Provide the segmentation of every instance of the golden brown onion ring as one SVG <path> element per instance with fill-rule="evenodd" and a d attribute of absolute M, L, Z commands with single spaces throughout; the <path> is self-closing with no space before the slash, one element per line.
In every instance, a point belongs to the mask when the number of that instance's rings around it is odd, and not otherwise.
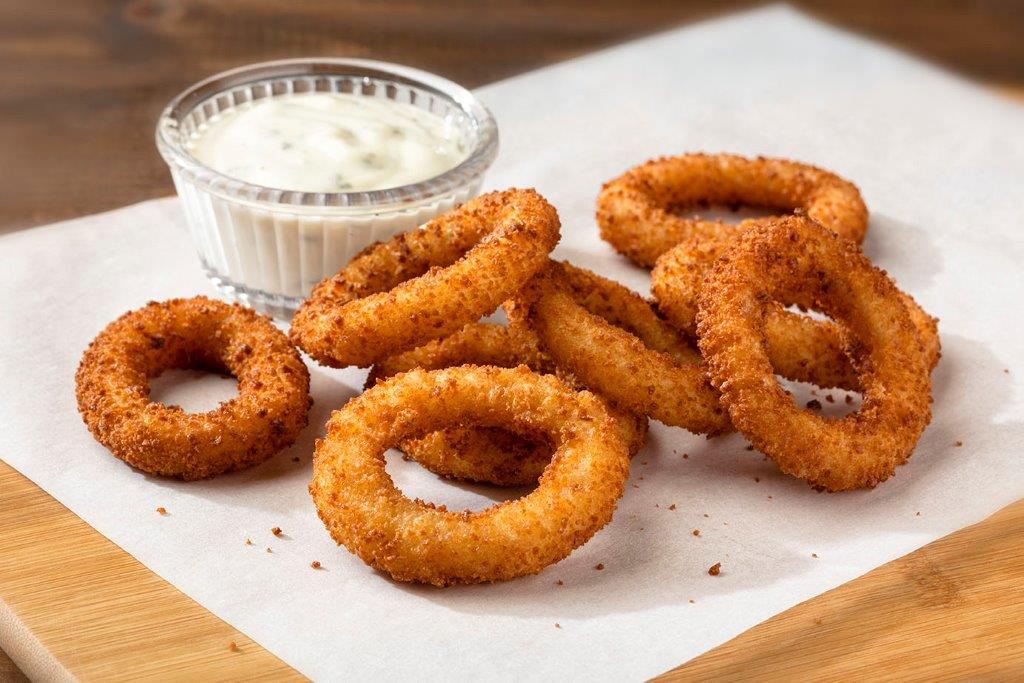
<path fill-rule="evenodd" d="M 753 206 L 792 211 L 799 209 L 829 229 L 858 243 L 863 240 L 867 227 L 867 210 L 855 185 L 828 171 L 793 161 L 760 157 L 753 159 L 727 154 L 712 155 L 696 153 L 650 160 L 604 185 L 597 201 L 597 218 L 602 237 L 619 252 L 642 267 L 651 268 L 661 255 L 684 239 L 693 236 L 713 238 L 732 227 L 722 222 L 680 217 L 677 212 L 708 205 Z"/>
<path fill-rule="evenodd" d="M 764 334 L 767 344 L 767 353 L 776 373 L 788 379 L 810 383 L 823 387 L 837 387 L 855 390 L 859 388 L 857 374 L 844 353 L 839 331 L 833 322 L 813 319 L 787 310 L 778 302 L 772 302 L 764 308 Z M 698 295 L 705 275 L 713 263 L 744 230 L 737 226 L 721 238 L 689 238 L 680 243 L 659 258 L 652 272 L 651 290 L 660 311 L 673 325 L 691 338 L 696 338 L 696 319 Z M 907 294 L 899 292 L 926 350 L 929 370 L 936 365 L 941 354 L 936 319 L 928 314 Z M 752 221 L 747 226 L 758 225 L 764 221 Z"/>
<path fill-rule="evenodd" d="M 153 474 L 194 480 L 257 464 L 293 442 L 306 423 L 310 404 L 308 371 L 296 350 L 270 320 L 242 306 L 228 304 L 202 297 L 150 303 L 111 322 L 86 349 L 76 375 L 76 395 L 80 413 L 95 438 L 128 464 Z M 230 373 L 238 379 L 238 396 L 210 412 L 195 414 L 149 400 L 149 379 L 170 368 L 197 368 Z"/>
<path fill-rule="evenodd" d="M 535 485 L 552 456 L 553 449 L 543 434 L 521 435 L 496 427 L 453 427 L 402 440 L 398 446 L 406 455 L 434 473 L 451 479 L 507 486 Z M 431 370 L 463 365 L 489 365 L 509 368 L 525 365 L 536 371 L 557 372 L 549 361 L 545 361 L 537 346 L 536 336 L 521 325 L 506 326 L 484 323 L 471 323 L 455 334 L 383 361 L 374 366 L 367 381 L 367 387 L 396 374 L 416 368 Z M 643 447 L 647 430 L 647 419 L 609 406 L 609 410 L 632 457 Z"/>
<path fill-rule="evenodd" d="M 484 195 L 413 230 L 371 246 L 355 257 L 341 272 L 321 282 L 295 314 L 290 331 L 293 341 L 320 363 L 333 367 L 356 365 L 364 368 L 383 358 L 445 336 L 491 312 L 522 287 L 547 260 L 547 256 L 559 239 L 559 220 L 554 208 L 533 190 L 510 190 Z"/>
<path fill-rule="evenodd" d="M 801 216 L 770 220 L 744 233 L 715 263 L 701 287 L 697 327 L 700 348 L 707 360 L 710 375 L 735 425 L 756 448 L 775 461 L 783 471 L 830 492 L 874 486 L 887 478 L 909 457 L 931 416 L 928 357 L 897 288 L 883 271 L 873 267 L 854 243 Z M 779 386 L 766 347 L 762 323 L 765 303 L 774 300 L 790 301 L 825 313 L 837 321 L 844 348 L 858 374 L 863 400 L 859 410 L 840 419 L 825 418 L 797 408 L 791 397 Z"/>
<path fill-rule="evenodd" d="M 320 516 L 333 538 L 374 568 L 387 572 L 396 580 L 443 585 L 504 580 L 535 573 L 566 556 L 609 522 L 629 472 L 628 451 L 602 401 L 588 392 L 577 392 L 553 376 L 536 374 L 523 367 L 515 369 L 463 366 L 433 371 L 415 369 L 382 382 L 352 400 L 329 419 L 326 437 L 317 444 L 310 490 Z M 501 427 L 518 432 L 546 434 L 556 450 L 536 489 L 526 496 L 477 512 L 454 512 L 403 496 L 385 470 L 384 452 L 408 436 L 460 425 Z"/>
<path fill-rule="evenodd" d="M 679 426 L 696 433 L 714 435 L 730 430 L 729 420 L 705 374 L 705 369 L 698 353 L 638 295 L 617 283 L 566 263 L 552 263 L 506 308 L 512 320 L 526 325 L 537 334 L 543 351 L 561 368 L 585 386 L 627 411 L 652 417 L 672 426 Z"/>

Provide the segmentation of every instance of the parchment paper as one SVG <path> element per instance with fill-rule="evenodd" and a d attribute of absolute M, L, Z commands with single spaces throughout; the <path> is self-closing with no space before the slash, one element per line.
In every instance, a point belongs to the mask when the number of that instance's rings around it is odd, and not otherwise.
<path fill-rule="evenodd" d="M 631 482 L 611 525 L 565 561 L 532 578 L 501 584 L 441 590 L 394 584 L 329 540 L 307 494 L 312 446 L 330 412 L 361 389 L 365 371 L 312 368 L 315 402 L 310 424 L 297 445 L 252 471 L 184 485 L 135 472 L 93 441 L 75 410 L 73 374 L 83 349 L 107 322 L 149 300 L 214 292 L 198 267 L 176 199 L 161 200 L 0 238 L 0 393 L 0 455 L 147 566 L 295 667 L 313 678 L 637 679 L 668 670 L 778 612 L 983 517 L 1024 495 L 1022 390 L 1024 338 L 1021 334 L 1024 111 L 950 75 L 873 43 L 822 26 L 786 8 L 771 8 L 664 34 L 484 88 L 479 92 L 499 120 L 503 148 L 486 186 L 535 186 L 558 206 L 565 227 L 556 254 L 647 291 L 647 275 L 628 265 L 599 240 L 592 216 L 599 183 L 651 156 L 697 150 L 788 156 L 830 168 L 859 184 L 872 215 L 866 252 L 941 321 L 943 358 L 934 375 L 934 418 L 910 463 L 874 491 L 827 496 L 783 475 L 736 436 L 711 441 L 657 425 L 633 468 Z M 455 506 L 479 507 L 506 494 L 488 488 L 446 485 L 417 467 L 393 459 L 389 468 L 404 491 Z M 179 375 L 158 385 L 156 396 L 194 408 L 209 407 L 232 391 L 229 381 Z M 706 569 L 718 561 L 723 573 L 711 578 Z"/>

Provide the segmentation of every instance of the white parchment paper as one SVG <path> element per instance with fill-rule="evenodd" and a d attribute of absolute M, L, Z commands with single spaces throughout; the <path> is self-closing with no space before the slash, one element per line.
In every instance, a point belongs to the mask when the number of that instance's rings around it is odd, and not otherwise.
<path fill-rule="evenodd" d="M 176 199 L 161 200 L 0 238 L 0 456 L 157 573 L 307 675 L 322 680 L 352 677 L 531 679 L 559 677 L 640 678 L 669 669 L 784 609 L 973 522 L 1024 495 L 1021 445 L 1024 441 L 1024 340 L 1021 323 L 1024 204 L 1024 110 L 947 74 L 873 43 L 825 27 L 784 8 L 772 8 L 660 35 L 484 88 L 480 92 L 501 126 L 502 149 L 487 186 L 535 186 L 560 208 L 564 234 L 556 254 L 647 291 L 647 274 L 626 264 L 599 240 L 592 216 L 599 183 L 651 156 L 697 150 L 788 156 L 830 168 L 859 184 L 872 215 L 865 251 L 942 321 L 943 358 L 934 375 L 934 418 L 910 463 L 874 491 L 825 496 L 780 473 L 736 436 L 711 441 L 653 424 L 648 445 L 635 462 L 630 485 L 611 525 L 565 561 L 533 577 L 504 584 L 438 590 L 392 583 L 330 541 L 307 494 L 312 446 L 330 412 L 360 390 L 365 372 L 312 369 L 315 406 L 299 444 L 251 471 L 190 484 L 165 481 L 131 470 L 92 440 L 75 410 L 73 374 L 83 349 L 107 322 L 149 300 L 213 292 L 198 266 Z M 388 466 L 404 491 L 457 506 L 479 507 L 506 494 L 492 489 L 447 484 L 400 460 Z M 161 383 L 156 395 L 194 407 L 209 406 L 232 390 L 222 379 Z M 724 568 L 717 578 L 706 573 L 716 561 Z"/>

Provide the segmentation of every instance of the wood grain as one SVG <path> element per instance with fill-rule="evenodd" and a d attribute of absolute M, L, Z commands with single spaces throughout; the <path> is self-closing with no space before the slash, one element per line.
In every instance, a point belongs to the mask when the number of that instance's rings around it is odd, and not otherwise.
<path fill-rule="evenodd" d="M 87 680 L 292 680 L 301 678 L 294 670 L 150 571 L 8 465 L 0 461 L 0 529 L 4 529 L 0 547 L 0 644 L 33 681 L 72 678 Z M 4 610 L 14 617 L 15 625 L 4 621 Z M 233 641 L 239 650 L 229 649 Z"/>
<path fill-rule="evenodd" d="M 272 0 L 7 0 L 0 4 L 0 151 L 0 232 L 91 213 L 173 193 L 168 173 L 153 144 L 153 129 L 159 111 L 177 92 L 196 80 L 223 69 L 265 59 L 309 55 L 361 56 L 401 62 L 440 73 L 472 87 L 692 20 L 756 4 L 751 0 L 506 0 L 499 2 L 396 0 L 384 3 L 367 0 L 298 0 L 285 3 Z M 1024 85 L 1024 14 L 1019 0 L 916 0 L 894 3 L 883 0 L 795 0 L 796 5 L 828 21 L 875 36 L 989 82 Z"/>

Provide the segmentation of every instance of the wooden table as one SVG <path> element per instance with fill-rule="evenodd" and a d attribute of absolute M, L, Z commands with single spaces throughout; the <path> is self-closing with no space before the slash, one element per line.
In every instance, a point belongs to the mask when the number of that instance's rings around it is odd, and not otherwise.
<path fill-rule="evenodd" d="M 310 54 L 368 56 L 420 66 L 474 86 L 658 29 L 752 3 L 743 1 L 511 2 L 501 4 L 409 1 L 389 3 L 248 0 L 136 0 L 129 2 L 8 0 L 0 5 L 0 149 L 0 233 L 173 193 L 167 174 L 152 145 L 152 125 L 161 106 L 183 86 L 214 71 L 256 60 Z M 923 679 L 1024 676 L 1024 507 L 1024 500 L 987 519 L 785 612 L 668 674 L 676 680 L 885 677 Z M 30 676 L 50 679 L 66 674 L 88 679 L 188 678 L 300 678 L 289 667 L 149 571 L 9 466 L 0 462 L 0 643 Z M 975 76 L 1024 101 L 1024 15 L 1019 2 L 828 2 L 795 2 L 820 17 L 887 40 Z M 0 651 L 0 681 L 22 679 L 18 668 Z"/>

